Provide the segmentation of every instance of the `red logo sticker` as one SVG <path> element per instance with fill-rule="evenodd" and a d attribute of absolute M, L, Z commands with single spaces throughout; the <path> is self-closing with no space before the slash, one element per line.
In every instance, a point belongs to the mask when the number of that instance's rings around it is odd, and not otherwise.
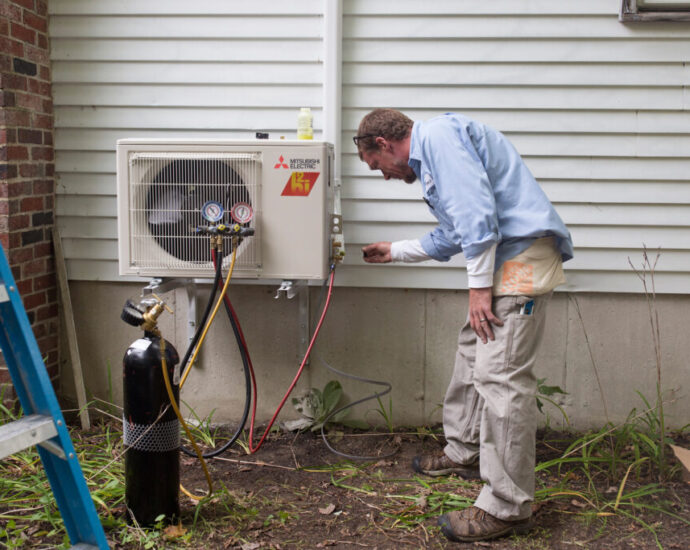
<path fill-rule="evenodd" d="M 320 173 L 318 172 L 292 172 L 283 191 L 282 191 L 281 196 L 308 196 L 313 188 Z"/>
<path fill-rule="evenodd" d="M 289 169 L 289 167 L 285 162 L 285 160 L 283 156 L 281 155 L 278 160 L 280 161 L 274 165 L 274 169 L 285 168 L 285 169 Z"/>

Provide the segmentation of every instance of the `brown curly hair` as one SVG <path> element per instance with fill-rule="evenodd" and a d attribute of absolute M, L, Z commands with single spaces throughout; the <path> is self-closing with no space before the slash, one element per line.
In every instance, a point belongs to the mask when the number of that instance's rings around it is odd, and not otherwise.
<path fill-rule="evenodd" d="M 396 141 L 400 141 L 409 136 L 413 125 L 413 121 L 401 112 L 397 110 L 385 108 L 379 108 L 372 111 L 365 116 L 360 123 L 357 134 L 359 136 L 371 136 L 360 139 L 357 144 L 358 152 L 361 159 L 363 152 L 377 150 L 376 137 L 382 137 L 387 140 Z"/>

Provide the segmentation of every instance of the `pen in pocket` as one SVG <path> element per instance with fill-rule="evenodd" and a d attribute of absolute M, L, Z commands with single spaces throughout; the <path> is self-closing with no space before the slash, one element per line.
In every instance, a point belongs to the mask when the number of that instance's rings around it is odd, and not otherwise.
<path fill-rule="evenodd" d="M 534 307 L 534 300 L 530 300 L 521 306 L 520 313 L 522 315 L 532 315 Z"/>

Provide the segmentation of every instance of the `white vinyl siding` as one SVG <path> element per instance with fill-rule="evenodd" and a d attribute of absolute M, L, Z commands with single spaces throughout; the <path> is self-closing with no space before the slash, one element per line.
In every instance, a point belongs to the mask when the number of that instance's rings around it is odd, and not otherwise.
<path fill-rule="evenodd" d="M 657 292 L 690 293 L 690 25 L 662 22 L 629 25 L 618 22 L 620 0 L 557 2 L 553 0 L 431 0 L 343 0 L 342 192 L 347 256 L 336 277 L 340 285 L 455 289 L 465 286 L 464 258 L 413 265 L 366 266 L 358 249 L 367 242 L 418 237 L 435 225 L 422 200 L 419 186 L 384 180 L 358 160 L 351 138 L 363 114 L 376 107 L 394 107 L 419 120 L 449 111 L 459 111 L 501 130 L 513 141 L 572 232 L 577 257 L 566 265 L 569 291 L 642 292 L 642 285 L 627 262 L 640 263 L 642 245 L 663 248 L 656 276 Z M 70 279 L 118 280 L 115 211 L 115 140 L 124 137 L 252 137 L 257 130 L 294 137 L 297 110 L 302 106 L 312 106 L 317 134 L 322 126 L 323 82 L 323 0 L 241 2 L 218 0 L 193 3 L 176 0 L 97 2 L 82 0 L 50 0 L 49 6 L 56 123 L 57 219 L 64 240 Z"/>
<path fill-rule="evenodd" d="M 420 198 L 419 186 L 384 180 L 359 161 L 351 141 L 361 117 L 374 107 L 396 107 L 415 119 L 425 119 L 447 111 L 459 111 L 503 131 L 517 147 L 572 232 L 576 258 L 566 264 L 568 290 L 642 292 L 642 285 L 628 263 L 640 264 L 643 244 L 650 249 L 663 248 L 655 279 L 657 292 L 690 292 L 690 66 L 690 26 L 670 23 L 627 25 L 618 22 L 619 0 L 590 0 L 567 2 L 513 0 L 484 2 L 466 0 L 425 2 L 399 0 L 393 9 L 388 1 L 356 0 L 345 3 L 343 61 L 343 209 L 348 252 L 339 280 L 358 285 L 452 288 L 466 285 L 464 261 L 460 256 L 445 265 L 430 261 L 420 265 L 362 266 L 357 249 L 367 242 L 415 238 L 432 228 L 435 221 Z"/>
<path fill-rule="evenodd" d="M 300 107 L 311 106 L 317 137 L 321 130 L 323 97 L 323 4 L 321 0 L 241 2 L 235 1 L 124 0 L 116 2 L 77 0 L 51 0 L 48 4 L 50 12 L 50 33 L 56 132 L 57 222 L 63 239 L 69 277 L 76 280 L 118 280 L 115 169 L 115 140 L 128 137 L 154 137 L 252 139 L 257 131 L 269 132 L 272 138 L 295 137 L 296 119 Z"/>

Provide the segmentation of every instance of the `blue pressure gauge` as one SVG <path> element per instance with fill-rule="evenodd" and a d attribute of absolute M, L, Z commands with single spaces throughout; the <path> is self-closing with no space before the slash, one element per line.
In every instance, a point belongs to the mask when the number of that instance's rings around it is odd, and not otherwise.
<path fill-rule="evenodd" d="M 212 223 L 217 222 L 222 219 L 224 213 L 224 209 L 221 203 L 214 201 L 207 201 L 203 206 L 201 210 L 202 216 L 208 221 Z"/>

